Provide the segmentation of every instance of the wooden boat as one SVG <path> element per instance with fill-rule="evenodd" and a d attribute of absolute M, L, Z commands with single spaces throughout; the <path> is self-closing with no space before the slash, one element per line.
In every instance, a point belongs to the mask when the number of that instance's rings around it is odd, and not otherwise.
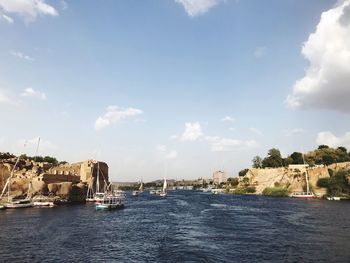
<path fill-rule="evenodd" d="M 5 206 L 5 207 L 10 209 L 21 208 L 29 208 L 34 206 L 30 199 L 20 199 L 18 200 L 14 200 L 9 202 L 3 205 Z"/>
<path fill-rule="evenodd" d="M 314 193 L 310 190 L 308 176 L 308 171 L 306 166 L 305 181 L 306 179 L 306 192 L 295 192 L 291 194 L 291 197 L 295 198 L 299 198 L 308 199 L 313 198 L 315 197 Z M 303 160 L 305 166 L 305 161 L 304 156 L 303 154 Z"/>

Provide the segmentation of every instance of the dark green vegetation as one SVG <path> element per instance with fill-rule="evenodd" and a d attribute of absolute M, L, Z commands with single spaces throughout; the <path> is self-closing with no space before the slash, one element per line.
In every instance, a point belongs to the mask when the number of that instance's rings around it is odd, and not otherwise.
<path fill-rule="evenodd" d="M 50 163 L 55 165 L 62 164 L 67 163 L 65 162 L 61 162 L 59 163 L 57 159 L 55 157 L 45 156 L 46 157 L 40 156 L 35 156 L 31 157 L 24 154 L 20 156 L 20 159 L 24 159 L 33 161 L 38 162 L 45 162 Z"/>
<path fill-rule="evenodd" d="M 268 196 L 280 196 L 278 197 L 285 196 L 289 196 L 289 193 L 287 189 L 283 187 L 268 187 L 264 189 L 262 194 Z"/>
<path fill-rule="evenodd" d="M 244 169 L 239 172 L 239 176 L 245 176 L 246 174 L 249 170 L 250 169 Z"/>
<path fill-rule="evenodd" d="M 320 145 L 317 149 L 305 154 L 305 163 L 311 166 L 318 165 L 329 165 L 335 163 L 350 161 L 350 154 L 345 147 L 332 148 L 328 146 L 324 145 Z M 287 166 L 291 164 L 303 164 L 304 162 L 302 153 L 298 152 L 295 152 L 285 158 L 282 157 L 280 152 L 277 148 L 273 148 L 268 151 L 267 155 L 263 160 L 260 156 L 255 156 L 252 161 L 252 168 L 264 168 L 269 167 L 274 168 Z M 244 170 L 242 170 L 242 175 Z"/>
<path fill-rule="evenodd" d="M 333 196 L 350 197 L 350 187 L 349 183 L 350 177 L 350 171 L 346 170 L 340 170 L 342 171 L 335 172 L 330 173 L 330 178 L 320 178 L 317 183 L 317 186 L 327 188 L 327 195 L 329 196 Z"/>
<path fill-rule="evenodd" d="M 255 187 L 241 187 L 236 189 L 231 193 L 238 194 L 252 194 L 256 192 L 256 191 Z"/>
<path fill-rule="evenodd" d="M 55 165 L 64 164 L 68 162 L 64 161 L 59 162 L 55 157 L 47 156 L 39 156 L 33 157 L 25 155 L 27 154 L 23 154 L 19 156 L 21 160 L 29 160 L 39 162 L 45 162 L 50 163 Z M 8 159 L 15 158 L 16 156 L 10 153 L 6 152 L 0 152 L 0 159 Z"/>

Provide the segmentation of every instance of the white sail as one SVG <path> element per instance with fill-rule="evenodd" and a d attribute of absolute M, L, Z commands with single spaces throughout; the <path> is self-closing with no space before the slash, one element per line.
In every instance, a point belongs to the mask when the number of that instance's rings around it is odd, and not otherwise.
<path fill-rule="evenodd" d="M 166 192 L 167 186 L 167 182 L 165 177 L 164 179 L 163 188 L 163 192 Z"/>

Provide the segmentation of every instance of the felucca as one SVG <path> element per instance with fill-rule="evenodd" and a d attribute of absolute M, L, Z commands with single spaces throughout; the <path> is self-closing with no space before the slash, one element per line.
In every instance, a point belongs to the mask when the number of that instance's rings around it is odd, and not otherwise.
<path fill-rule="evenodd" d="M 305 165 L 305 170 L 306 170 L 305 174 L 306 184 L 306 192 L 295 192 L 291 194 L 291 197 L 296 198 L 313 198 L 315 197 L 312 191 L 310 190 L 308 176 L 308 170 L 306 166 Z M 304 166 L 305 164 L 304 153 L 303 156 L 303 160 Z"/>

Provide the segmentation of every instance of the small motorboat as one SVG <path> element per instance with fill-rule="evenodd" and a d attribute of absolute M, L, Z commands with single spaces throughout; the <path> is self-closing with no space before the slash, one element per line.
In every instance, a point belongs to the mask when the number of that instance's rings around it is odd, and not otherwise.
<path fill-rule="evenodd" d="M 33 202 L 34 206 L 37 207 L 52 207 L 57 206 L 53 203 L 55 202 L 41 200 L 37 200 Z"/>
<path fill-rule="evenodd" d="M 152 189 L 148 192 L 152 195 L 156 194 L 156 190 Z"/>
<path fill-rule="evenodd" d="M 139 196 L 140 192 L 141 191 L 135 190 L 133 191 L 132 192 L 132 196 L 136 197 Z"/>
<path fill-rule="evenodd" d="M 6 209 L 7 208 L 3 205 L 0 205 L 0 210 Z"/>
<path fill-rule="evenodd" d="M 339 201 L 342 199 L 339 197 L 327 197 L 327 200 L 334 201 Z"/>

